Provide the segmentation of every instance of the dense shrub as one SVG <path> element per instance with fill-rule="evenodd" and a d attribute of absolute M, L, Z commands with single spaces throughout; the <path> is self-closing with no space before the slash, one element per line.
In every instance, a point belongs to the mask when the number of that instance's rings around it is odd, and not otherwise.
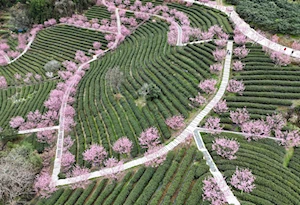
<path fill-rule="evenodd" d="M 257 25 L 261 29 L 286 34 L 296 35 L 300 35 L 300 4 L 295 4 L 290 2 L 286 0 L 271 0 L 273 1 L 265 0 L 241 0 L 237 6 L 237 11 L 242 18 L 246 21 L 253 25 Z"/>

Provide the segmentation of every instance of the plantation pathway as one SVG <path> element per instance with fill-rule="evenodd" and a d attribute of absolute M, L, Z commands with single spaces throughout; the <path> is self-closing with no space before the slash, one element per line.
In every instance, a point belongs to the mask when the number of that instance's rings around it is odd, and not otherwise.
<path fill-rule="evenodd" d="M 252 136 L 260 138 L 264 138 L 271 139 L 276 141 L 280 141 L 282 140 L 274 137 L 273 137 L 261 135 L 257 136 L 259 135 L 254 135 L 241 132 L 239 132 L 224 130 L 209 129 L 203 128 L 197 128 L 196 132 L 197 130 L 198 132 L 215 133 L 227 133 L 241 135 L 250 137 Z"/>
<path fill-rule="evenodd" d="M 241 32 L 250 39 L 257 43 L 270 49 L 276 51 L 289 55 L 296 58 L 300 58 L 300 52 L 299 50 L 295 50 L 291 48 L 278 44 L 266 38 L 257 32 L 253 29 L 241 18 L 239 16 L 234 10 L 232 6 L 226 6 L 218 5 L 210 3 L 205 3 L 199 2 L 192 0 L 184 0 L 184 1 L 201 5 L 204 5 L 221 11 L 227 14 Z M 293 53 L 291 52 L 294 51 Z"/>
<path fill-rule="evenodd" d="M 207 164 L 210 168 L 210 171 L 224 195 L 226 200 L 229 204 L 240 205 L 240 203 L 237 199 L 232 192 L 230 188 L 227 184 L 223 176 L 219 170 L 218 169 L 211 156 L 206 148 L 200 133 L 199 130 L 196 129 L 194 132 L 194 138 L 198 148 L 203 154 L 205 161 L 206 159 Z"/>
<path fill-rule="evenodd" d="M 60 173 L 61 165 L 61 161 L 63 148 L 64 132 L 64 116 L 67 103 L 72 87 L 73 88 L 75 84 L 75 79 L 67 88 L 64 94 L 61 107 L 60 110 L 59 125 L 57 141 L 56 146 L 56 151 L 54 163 L 53 170 L 51 178 L 51 184 L 52 186 L 56 186 L 58 181 L 58 174 Z M 79 71 L 83 69 L 86 65 L 98 59 L 99 56 L 101 56 L 106 53 L 112 49 L 117 47 L 118 41 L 119 43 L 118 38 L 116 38 L 114 43 L 110 48 L 106 49 L 103 53 L 95 55 L 94 55 L 92 59 L 84 63 L 78 67 L 77 71 Z M 117 19 L 121 19 L 120 18 L 119 14 L 116 8 L 116 15 Z M 120 34 L 119 32 L 121 31 L 120 24 L 117 24 L 118 28 L 118 34 Z"/>
<path fill-rule="evenodd" d="M 56 183 L 57 186 L 64 185 L 75 183 L 83 180 L 87 178 L 90 179 L 110 174 L 116 173 L 121 170 L 125 170 L 145 163 L 150 161 L 158 157 L 162 156 L 166 154 L 171 150 L 172 150 L 181 143 L 184 142 L 185 138 L 192 134 L 197 127 L 199 123 L 203 120 L 206 115 L 209 114 L 212 109 L 219 101 L 223 96 L 225 92 L 229 79 L 231 61 L 233 45 L 233 41 L 228 41 L 227 48 L 230 52 L 230 55 L 227 55 L 226 58 L 223 71 L 222 80 L 219 88 L 216 94 L 210 102 L 206 106 L 192 121 L 184 130 L 183 132 L 172 141 L 157 152 L 152 154 L 147 157 L 142 157 L 128 162 L 121 166 L 117 166 L 112 168 L 105 168 L 95 172 L 88 174 L 88 176 L 81 176 L 70 178 L 57 180 Z"/>
<path fill-rule="evenodd" d="M 18 134 L 25 134 L 37 132 L 43 131 L 54 130 L 59 129 L 59 126 L 53 126 L 51 127 L 37 128 L 26 130 L 24 130 L 18 131 Z"/>
<path fill-rule="evenodd" d="M 212 39 L 207 39 L 209 40 L 203 40 L 190 42 L 182 44 L 184 46 L 188 45 L 189 44 L 195 44 L 204 43 L 212 41 Z"/>

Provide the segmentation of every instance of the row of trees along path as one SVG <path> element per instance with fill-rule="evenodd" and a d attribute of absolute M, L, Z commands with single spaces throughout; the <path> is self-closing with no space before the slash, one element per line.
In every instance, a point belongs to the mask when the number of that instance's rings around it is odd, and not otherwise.
<path fill-rule="evenodd" d="M 234 195 L 229 187 L 226 182 L 222 174 L 218 169 L 211 156 L 206 148 L 199 131 L 199 129 L 195 128 L 193 133 L 195 141 L 199 150 L 203 153 L 204 159 L 206 160 L 207 164 L 210 168 L 210 171 L 224 195 L 226 200 L 229 204 L 240 205 L 240 203 Z M 232 53 L 233 46 L 233 42 L 229 41 L 227 45 L 227 50 L 231 52 L 226 57 L 223 72 L 223 77 L 220 88 L 219 89 L 216 96 L 215 96 L 213 100 L 216 98 L 217 102 L 221 99 L 225 92 L 228 83 L 230 70 Z M 211 111 L 211 107 L 210 109 L 206 109 L 208 110 Z M 213 107 L 217 104 L 215 103 Z M 204 110 L 205 110 L 207 106 L 206 106 Z M 226 77 L 225 75 L 226 72 Z"/>
<path fill-rule="evenodd" d="M 66 90 L 64 94 L 60 111 L 59 125 L 57 142 L 56 147 L 56 153 L 55 157 L 53 170 L 52 175 L 52 185 L 57 186 L 59 181 L 58 176 L 60 172 L 61 168 L 61 161 L 63 148 L 64 132 L 64 115 L 71 89 L 74 87 L 74 82 L 70 84 L 70 85 Z M 117 19 L 117 23 L 118 31 L 115 35 L 120 35 L 121 33 L 121 26 L 119 13 L 117 8 L 116 8 L 115 13 Z M 99 55 L 100 56 L 104 54 L 96 54 L 98 55 L 94 55 L 92 59 L 78 67 L 78 70 L 82 70 L 84 66 L 85 66 L 98 59 Z M 112 48 L 116 47 L 118 43 L 118 39 L 117 37 Z M 112 49 L 108 48 L 103 52 L 105 53 Z"/>

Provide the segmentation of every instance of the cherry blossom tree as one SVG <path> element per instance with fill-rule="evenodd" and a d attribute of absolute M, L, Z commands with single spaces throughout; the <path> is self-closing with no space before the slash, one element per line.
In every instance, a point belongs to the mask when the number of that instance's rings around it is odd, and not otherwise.
<path fill-rule="evenodd" d="M 139 144 L 140 144 L 142 148 L 149 148 L 157 146 L 159 143 L 160 145 L 159 134 L 157 128 L 153 127 L 150 127 L 141 133 L 139 139 Z"/>
<path fill-rule="evenodd" d="M 199 91 L 197 96 L 194 97 L 196 98 L 189 98 L 189 99 L 192 103 L 192 105 L 190 106 L 194 107 L 198 107 L 204 104 L 205 102 L 206 104 L 206 100 L 203 96 L 202 97 L 200 92 Z"/>
<path fill-rule="evenodd" d="M 210 71 L 213 73 L 217 73 L 222 70 L 222 66 L 223 67 L 221 63 L 215 63 L 217 64 L 210 65 Z"/>
<path fill-rule="evenodd" d="M 212 130 L 212 133 L 215 134 L 219 133 L 219 131 L 213 131 L 216 130 L 221 130 L 224 128 L 220 126 L 220 118 L 216 117 L 209 117 L 206 121 L 206 122 L 204 126 L 205 129 Z"/>
<path fill-rule="evenodd" d="M 169 27 L 169 31 L 167 35 L 168 37 L 168 43 L 171 45 L 176 45 L 177 43 L 178 32 L 176 24 L 172 23 Z"/>
<path fill-rule="evenodd" d="M 56 136 L 56 131 L 54 130 L 44 130 L 46 131 L 41 131 L 37 132 L 37 141 L 42 143 L 46 143 L 50 145 L 53 144 L 54 140 L 55 142 Z"/>
<path fill-rule="evenodd" d="M 125 154 L 129 155 L 132 149 L 133 145 L 132 141 L 130 141 L 127 137 L 123 137 L 119 139 L 114 143 L 113 148 L 114 151 L 120 154 Z"/>
<path fill-rule="evenodd" d="M 224 60 L 226 55 L 226 50 L 224 49 L 218 49 L 217 47 L 216 51 L 213 51 L 213 54 L 215 61 L 219 61 L 217 62 Z"/>
<path fill-rule="evenodd" d="M 94 42 L 93 44 L 93 48 L 96 50 L 100 49 L 100 48 L 102 44 L 99 42 Z"/>
<path fill-rule="evenodd" d="M 215 92 L 215 86 L 217 83 L 218 82 L 214 79 L 209 79 L 205 80 L 201 82 L 200 81 L 199 88 L 202 89 L 205 93 L 210 94 L 214 92 Z"/>
<path fill-rule="evenodd" d="M 252 192 L 255 187 L 254 180 L 255 182 L 255 177 L 249 169 L 240 169 L 237 167 L 235 172 L 232 176 L 231 181 L 230 179 L 230 184 L 237 189 L 242 191 L 243 192 L 249 193 Z"/>
<path fill-rule="evenodd" d="M 163 155 L 158 157 L 156 155 L 153 159 L 153 157 L 150 158 L 150 157 L 152 153 L 153 154 L 157 152 L 164 147 L 162 145 L 158 145 L 160 146 L 151 147 L 147 150 L 148 151 L 144 153 L 144 155 L 147 159 L 148 158 L 152 159 L 150 160 L 146 162 L 145 161 L 145 166 L 149 167 L 149 166 L 153 167 L 157 167 L 163 163 L 166 159 L 166 154 Z"/>
<path fill-rule="evenodd" d="M 75 156 L 71 153 L 69 151 L 65 151 L 62 156 L 61 161 L 62 171 L 65 172 L 69 171 L 72 166 L 75 162 Z"/>
<path fill-rule="evenodd" d="M 266 122 L 262 120 L 257 120 L 255 121 L 251 120 L 253 121 L 245 122 L 241 125 L 241 131 L 247 135 L 244 135 L 248 141 L 261 139 L 266 137 L 270 135 L 270 129 Z"/>
<path fill-rule="evenodd" d="M 228 110 L 228 109 L 227 105 L 226 100 L 221 100 L 214 106 L 213 110 L 217 113 L 219 114 L 222 113 L 227 112 Z"/>
<path fill-rule="evenodd" d="M 291 61 L 290 57 L 282 53 L 275 51 L 273 52 L 271 52 L 270 57 L 275 64 L 279 66 L 286 66 L 291 63 Z"/>
<path fill-rule="evenodd" d="M 291 47 L 296 50 L 300 50 L 300 42 L 295 41 L 293 42 Z"/>
<path fill-rule="evenodd" d="M 247 40 L 246 36 L 241 33 L 237 34 L 235 34 L 234 38 L 234 42 L 239 45 L 244 45 L 247 41 Z"/>
<path fill-rule="evenodd" d="M 10 49 L 10 47 L 7 43 L 3 42 L 5 43 L 0 43 L 0 50 L 5 51 L 9 51 Z"/>
<path fill-rule="evenodd" d="M 0 76 L 0 89 L 3 89 L 7 88 L 7 82 L 4 76 Z"/>
<path fill-rule="evenodd" d="M 209 177 L 203 180 L 203 196 L 202 194 L 203 199 L 208 201 L 213 205 L 221 205 L 226 204 L 226 199 L 224 194 L 221 190 L 215 178 L 211 177 Z"/>
<path fill-rule="evenodd" d="M 75 140 L 72 139 L 71 136 L 68 135 L 68 136 L 64 138 L 63 147 L 63 151 L 65 152 L 70 149 L 73 145 Z"/>
<path fill-rule="evenodd" d="M 279 39 L 279 37 L 275 34 L 271 37 L 271 41 L 276 42 L 274 43 L 278 43 Z"/>
<path fill-rule="evenodd" d="M 184 121 L 184 117 L 181 115 L 176 115 L 178 116 L 173 116 L 167 119 L 166 119 L 165 123 L 172 129 L 175 130 L 179 129 L 185 125 Z"/>
<path fill-rule="evenodd" d="M 207 32 L 201 32 L 201 34 L 200 35 L 202 40 L 209 40 L 213 38 L 214 35 L 215 34 L 209 31 Z"/>
<path fill-rule="evenodd" d="M 214 43 L 220 48 L 224 48 L 226 46 L 227 42 L 227 40 L 223 39 L 217 39 L 213 41 L 215 42 Z"/>
<path fill-rule="evenodd" d="M 231 139 L 227 139 L 222 137 L 223 138 L 216 138 L 212 146 L 212 150 L 216 151 L 216 153 L 224 158 L 226 158 L 230 160 L 236 159 L 235 153 L 238 151 L 240 145 L 239 144 L 236 140 Z"/>
<path fill-rule="evenodd" d="M 275 130 L 275 137 L 278 139 L 280 139 L 280 144 L 286 147 L 287 149 L 291 147 L 299 147 L 300 145 L 300 135 L 298 130 L 294 130 L 288 131 L 283 132 L 279 130 Z"/>
<path fill-rule="evenodd" d="M 234 61 L 232 65 L 233 65 L 233 70 L 236 71 L 242 71 L 244 69 L 245 65 L 245 64 L 240 61 Z"/>
<path fill-rule="evenodd" d="M 44 198 L 48 198 L 51 194 L 57 190 L 56 187 L 51 184 L 51 175 L 48 174 L 50 173 L 44 172 L 40 173 L 42 174 L 37 175 L 36 179 L 34 183 L 34 189 L 37 194 Z"/>
<path fill-rule="evenodd" d="M 9 121 L 10 127 L 15 128 L 19 128 L 25 121 L 23 117 L 20 116 L 16 116 L 18 117 L 11 118 L 10 123 Z"/>
<path fill-rule="evenodd" d="M 228 92 L 237 93 L 240 95 L 242 95 L 244 90 L 245 90 L 245 87 L 242 81 L 232 80 L 234 79 L 230 80 L 228 84 L 227 89 Z"/>
<path fill-rule="evenodd" d="M 42 80 L 42 76 L 38 74 L 35 74 L 34 78 L 38 81 L 41 81 Z"/>
<path fill-rule="evenodd" d="M 244 58 L 247 56 L 250 51 L 250 50 L 245 47 L 245 45 L 243 45 L 243 46 L 235 48 L 233 51 L 234 55 L 238 57 L 239 59 Z"/>
<path fill-rule="evenodd" d="M 116 179 L 118 178 L 118 174 L 122 171 L 124 170 L 123 164 L 123 160 L 119 161 L 116 159 L 112 157 L 113 158 L 108 158 L 104 163 L 105 167 L 110 168 L 115 172 L 107 175 L 106 176 L 111 179 Z"/>
<path fill-rule="evenodd" d="M 97 144 L 92 144 L 89 149 L 85 150 L 85 152 L 83 154 L 83 159 L 88 162 L 92 164 L 94 166 L 101 166 L 103 161 L 107 156 L 107 153 L 104 147 Z"/>
<path fill-rule="evenodd" d="M 244 123 L 250 119 L 250 116 L 246 108 L 240 109 L 241 108 L 237 108 L 236 111 L 230 111 L 230 117 L 233 123 L 240 125 Z"/>
<path fill-rule="evenodd" d="M 77 165 L 71 170 L 73 171 L 68 172 L 66 176 L 69 178 L 70 177 L 80 177 L 81 180 L 78 182 L 72 184 L 71 187 L 72 189 L 81 188 L 85 189 L 88 186 L 89 182 L 88 178 L 89 176 L 89 169 L 87 168 L 81 168 L 81 167 Z"/>
<path fill-rule="evenodd" d="M 268 115 L 266 118 L 266 122 L 270 129 L 275 131 L 277 130 L 281 130 L 286 124 L 286 119 L 281 115 L 283 114 L 274 114 L 270 116 Z"/>

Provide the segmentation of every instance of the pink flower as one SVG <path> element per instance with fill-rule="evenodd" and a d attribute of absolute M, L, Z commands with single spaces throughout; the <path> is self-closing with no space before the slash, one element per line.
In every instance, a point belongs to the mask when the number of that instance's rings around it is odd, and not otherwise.
<path fill-rule="evenodd" d="M 185 125 L 184 121 L 184 117 L 181 115 L 177 115 L 179 116 L 174 116 L 167 119 L 166 120 L 165 122 L 171 129 L 175 130 L 179 129 Z"/>
<path fill-rule="evenodd" d="M 217 82 L 215 79 L 207 79 L 209 80 L 205 80 L 201 82 L 200 81 L 199 88 L 205 92 L 205 93 L 210 94 L 214 92 L 215 92 L 215 86 Z"/>
<path fill-rule="evenodd" d="M 238 151 L 240 145 L 239 144 L 237 141 L 224 138 L 216 138 L 212 146 L 212 150 L 216 151 L 218 155 L 223 156 L 221 157 L 226 158 L 230 160 L 235 159 L 236 159 L 235 153 Z"/>

